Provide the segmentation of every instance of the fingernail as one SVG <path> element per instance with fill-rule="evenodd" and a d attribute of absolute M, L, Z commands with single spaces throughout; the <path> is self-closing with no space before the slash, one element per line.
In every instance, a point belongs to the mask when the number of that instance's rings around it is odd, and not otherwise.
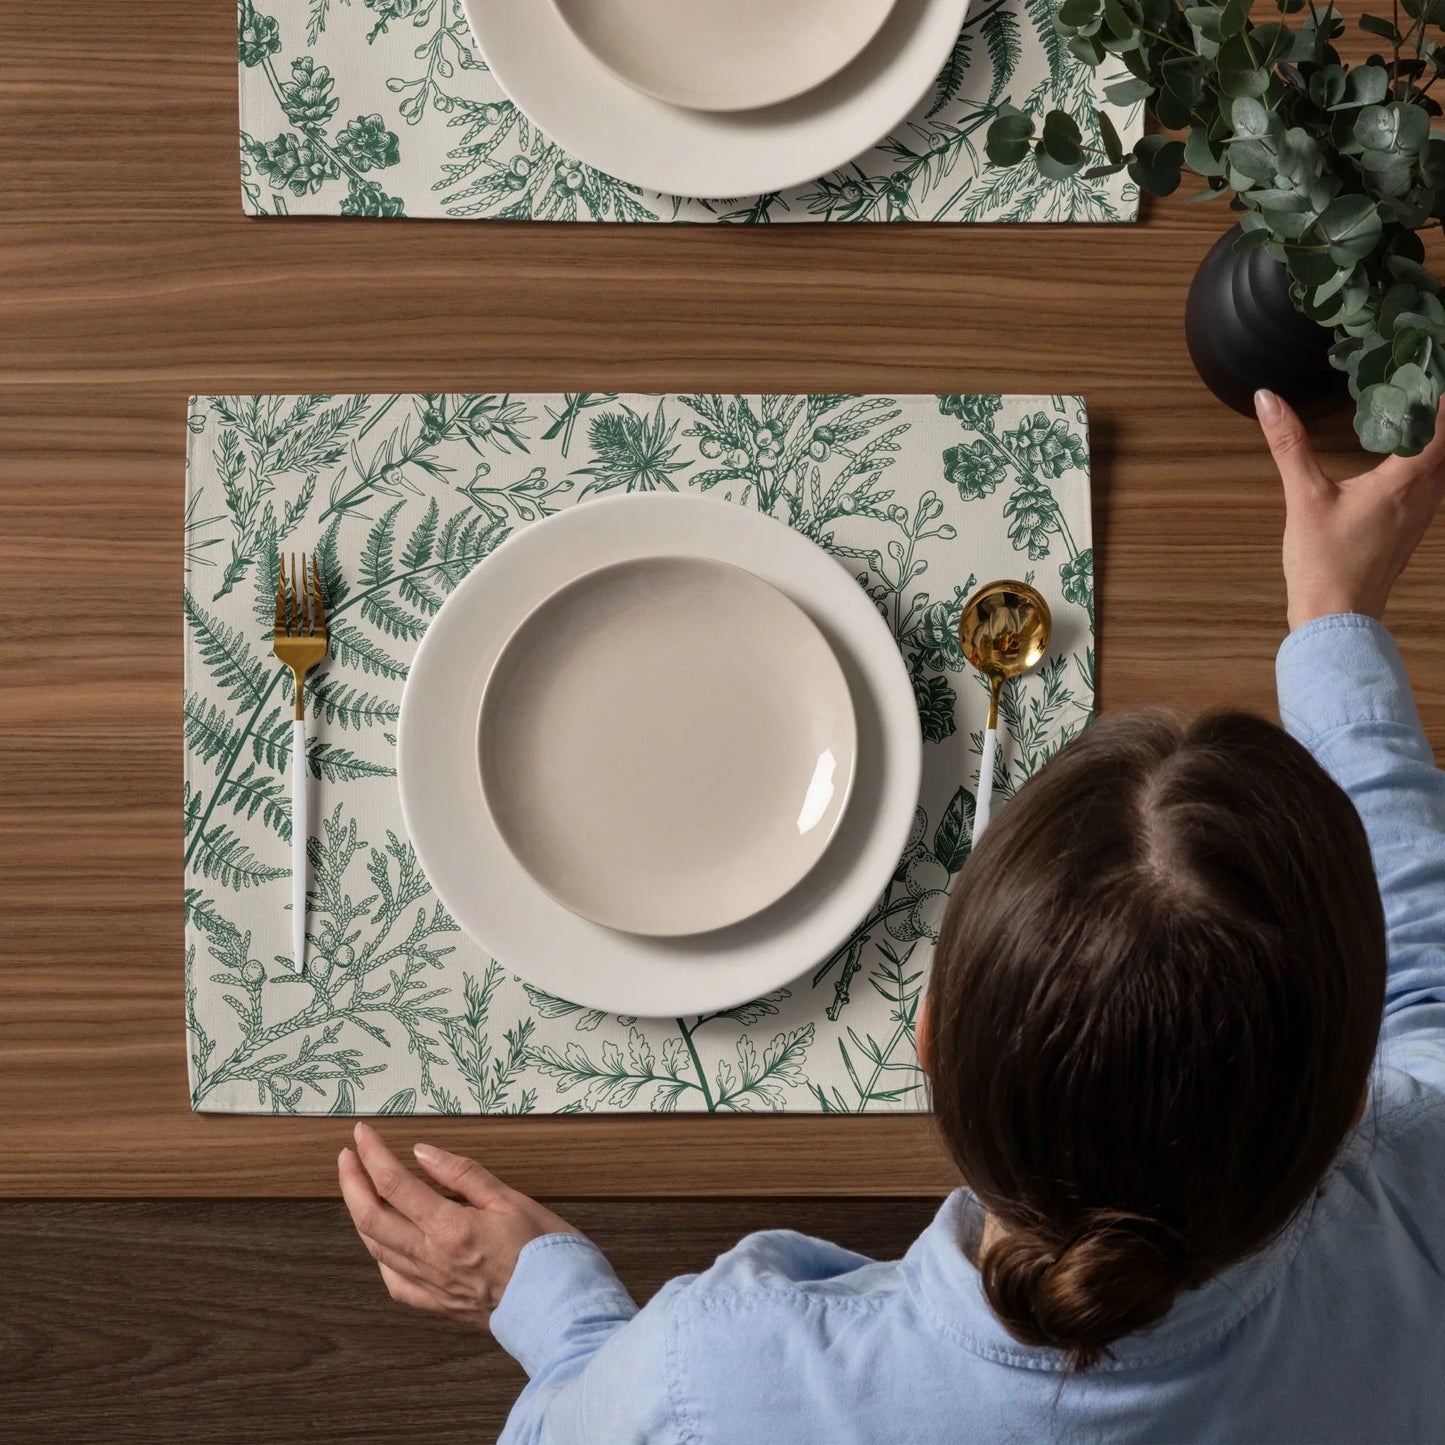
<path fill-rule="evenodd" d="M 338 1165 L 343 1164 L 351 1151 L 347 1148 L 343 1147 L 338 1156 Z"/>
<path fill-rule="evenodd" d="M 1257 416 L 1262 423 L 1271 424 L 1279 420 L 1282 414 L 1280 399 L 1275 393 L 1266 389 L 1259 389 L 1254 394 L 1254 402 Z"/>
<path fill-rule="evenodd" d="M 442 1157 L 441 1151 L 425 1143 L 416 1143 L 413 1148 L 414 1156 L 423 1163 L 436 1164 L 440 1162 Z"/>

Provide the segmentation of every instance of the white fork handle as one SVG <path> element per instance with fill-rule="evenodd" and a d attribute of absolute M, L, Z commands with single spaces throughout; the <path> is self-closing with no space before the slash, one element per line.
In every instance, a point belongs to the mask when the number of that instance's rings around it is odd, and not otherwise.
<path fill-rule="evenodd" d="M 297 973 L 304 973 L 305 957 L 307 870 L 307 842 L 309 830 L 305 720 L 297 717 L 293 722 L 291 783 L 292 799 L 292 941 L 294 967 Z"/>
<path fill-rule="evenodd" d="M 985 732 L 976 793 L 975 816 L 972 839 L 975 846 L 990 821 L 994 770 L 998 739 L 997 728 L 990 728 Z"/>

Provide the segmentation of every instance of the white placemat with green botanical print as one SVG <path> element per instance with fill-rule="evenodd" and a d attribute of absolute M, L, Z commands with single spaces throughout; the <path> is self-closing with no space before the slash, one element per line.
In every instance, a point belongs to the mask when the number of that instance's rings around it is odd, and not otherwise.
<path fill-rule="evenodd" d="M 1142 131 L 1142 108 L 1107 105 L 1101 88 L 1115 77 L 1076 61 L 1052 25 L 1058 0 L 977 0 L 950 58 L 928 95 L 895 133 L 839 171 L 791 191 L 720 202 L 685 200 L 640 190 L 575 161 L 535 129 L 502 92 L 480 59 L 459 0 L 239 0 L 241 167 L 243 206 L 250 215 L 309 214 L 568 221 L 1131 221 L 1137 215 L 1138 189 L 1128 178 L 1045 180 L 1033 166 L 992 169 L 982 154 L 987 127 L 1001 105 L 1012 104 L 1033 114 L 1065 108 L 1093 135 L 1092 107 L 1107 108 L 1127 150 Z"/>
<path fill-rule="evenodd" d="M 196 397 L 190 404 L 186 521 L 184 781 L 186 1019 L 193 1107 L 201 1111 L 322 1113 L 675 1110 L 908 1111 L 923 1106 L 914 1035 L 917 1008 L 950 879 L 967 857 L 987 691 L 960 654 L 955 627 L 976 582 L 1021 574 L 1043 590 L 1055 612 L 1055 646 L 1041 668 L 1005 693 L 997 789 L 1005 798 L 1091 716 L 1094 696 L 1092 555 L 1086 411 L 1075 396 L 491 395 Z M 464 937 L 429 888 L 405 832 L 394 775 L 394 739 L 404 681 L 418 642 L 448 594 L 510 534 L 542 517 L 601 495 L 660 489 L 705 493 L 774 515 L 826 548 L 864 585 L 891 626 L 913 678 L 925 744 L 924 780 L 914 830 L 893 880 L 848 940 L 773 995 L 710 1016 L 658 1019 L 603 1015 L 538 991 Z M 305 975 L 292 972 L 289 937 L 291 677 L 270 650 L 278 551 L 316 548 L 330 615 L 331 655 L 309 682 L 309 764 L 316 783 Z"/>

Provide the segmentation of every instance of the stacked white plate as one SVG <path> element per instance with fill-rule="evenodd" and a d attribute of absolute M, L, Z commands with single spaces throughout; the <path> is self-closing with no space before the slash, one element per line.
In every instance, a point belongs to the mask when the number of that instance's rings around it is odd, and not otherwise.
<path fill-rule="evenodd" d="M 835 170 L 868 149 L 906 118 L 943 67 L 965 21 L 971 0 L 463 0 L 472 29 L 488 68 L 512 100 L 552 140 L 584 163 L 643 188 L 683 197 L 739 197 L 782 190 Z"/>
<path fill-rule="evenodd" d="M 400 796 L 410 838 L 442 902 L 476 943 L 538 987 L 587 1007 L 641 1015 L 697 1014 L 734 1006 L 788 983 L 839 946 L 889 882 L 912 822 L 920 782 L 921 737 L 911 684 L 892 633 L 852 576 L 821 548 L 772 518 L 727 502 L 685 495 L 636 495 L 581 504 L 520 530 L 467 577 L 435 617 L 410 668 L 397 743 Z"/>

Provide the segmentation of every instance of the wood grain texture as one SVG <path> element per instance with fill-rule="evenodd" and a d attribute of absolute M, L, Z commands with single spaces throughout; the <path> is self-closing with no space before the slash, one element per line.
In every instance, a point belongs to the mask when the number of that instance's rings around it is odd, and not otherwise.
<path fill-rule="evenodd" d="M 494 1442 L 526 1375 L 488 1336 L 392 1304 L 338 1205 L 306 1201 L 195 1201 L 184 1203 L 23 1202 L 0 1205 L 0 1351 L 5 1435 L 19 1445 L 147 1445 L 174 1440 L 196 1445 L 302 1445 L 423 1439 L 436 1445 Z M 897 1258 L 932 1217 L 936 1199 L 776 1201 L 563 1202 L 558 1208 L 599 1243 L 640 1304 L 676 1274 L 702 1270 L 747 1231 L 783 1225 L 826 1237 L 876 1258 Z"/>
<path fill-rule="evenodd" d="M 189 392 L 532 389 L 1082 391 L 1092 412 L 1102 702 L 1272 707 L 1272 657 L 1283 628 L 1278 484 L 1252 424 L 1217 405 L 1197 382 L 1184 349 L 1182 307 L 1193 269 L 1228 218 L 1220 208 L 1164 201 L 1137 227 L 775 226 L 762 229 L 244 219 L 239 211 L 232 8 L 159 0 L 72 0 L 61 24 L 46 6 L 4 5 L 0 23 L 0 611 L 0 1195 L 329 1195 L 343 1121 L 190 1116 L 181 1027 L 179 564 L 185 401 Z M 386 1121 L 395 1142 L 426 1136 L 481 1157 L 518 1186 L 538 1194 L 932 1193 L 952 1180 L 925 1119 L 683 1118 Z M 1445 740 L 1445 636 L 1434 606 L 1445 541 L 1439 527 L 1400 590 L 1393 617 L 1433 737 Z M 1325 466 L 1340 476 L 1360 465 L 1345 415 L 1320 428 Z"/>

